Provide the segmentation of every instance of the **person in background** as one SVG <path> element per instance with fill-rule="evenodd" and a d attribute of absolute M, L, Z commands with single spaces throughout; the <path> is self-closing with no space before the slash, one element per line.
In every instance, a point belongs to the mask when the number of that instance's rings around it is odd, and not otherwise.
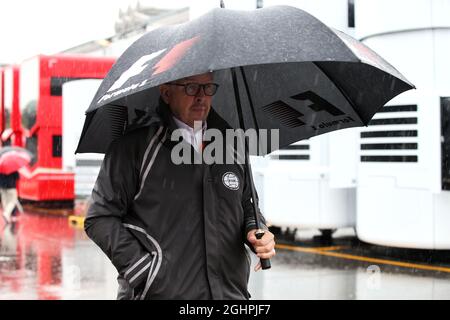
<path fill-rule="evenodd" d="M 16 187 L 19 177 L 19 173 L 17 171 L 7 175 L 3 174 L 0 174 L 0 194 L 2 206 L 2 212 L 3 218 L 6 223 L 11 223 L 16 218 L 12 215 L 18 211 L 16 210 L 21 208 L 20 204 L 18 200 L 18 195 Z"/>

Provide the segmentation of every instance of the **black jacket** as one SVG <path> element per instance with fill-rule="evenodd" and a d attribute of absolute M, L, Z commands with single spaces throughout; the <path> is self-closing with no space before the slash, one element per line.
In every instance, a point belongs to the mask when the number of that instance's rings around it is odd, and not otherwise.
<path fill-rule="evenodd" d="M 153 118 L 148 126 L 131 131 L 113 142 L 106 154 L 92 194 L 92 200 L 85 223 L 85 229 L 88 235 L 108 256 L 118 271 L 120 288 L 118 298 L 133 299 L 249 299 L 247 286 L 250 270 L 250 259 L 244 246 L 247 232 L 255 227 L 254 214 L 251 201 L 251 189 L 242 164 L 187 164 L 175 165 L 171 160 L 171 150 L 177 144 L 169 139 L 172 131 L 177 128 L 166 105 L 158 107 L 158 116 Z M 207 120 L 208 128 L 215 128 L 224 131 L 228 126 L 212 109 Z M 233 178 L 237 177 L 239 182 L 230 188 L 224 183 L 225 176 L 230 177 L 230 172 Z M 259 213 L 263 223 L 265 218 Z"/>

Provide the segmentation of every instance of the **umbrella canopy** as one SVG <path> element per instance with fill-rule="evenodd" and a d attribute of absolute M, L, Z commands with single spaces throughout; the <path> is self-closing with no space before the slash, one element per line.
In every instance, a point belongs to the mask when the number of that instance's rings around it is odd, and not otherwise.
<path fill-rule="evenodd" d="M 297 141 L 338 129 L 367 125 L 375 113 L 387 102 L 397 95 L 414 87 L 393 67 L 365 45 L 345 34 L 329 27 L 302 10 L 287 6 L 279 6 L 251 11 L 238 11 L 218 8 L 192 21 L 180 25 L 163 27 L 149 32 L 129 47 L 117 61 L 102 83 L 89 108 L 77 152 L 105 152 L 111 141 L 121 135 L 147 115 L 152 113 L 158 104 L 159 93 L 158 85 L 192 75 L 215 71 L 214 81 L 221 86 L 213 101 L 213 107 L 219 115 L 233 127 L 261 129 L 279 129 L 279 148 Z M 242 110 L 242 116 L 237 111 L 236 94 L 233 82 L 233 72 Z"/>
<path fill-rule="evenodd" d="M 31 153 L 27 150 L 23 148 L 17 147 L 5 147 L 0 150 L 0 174 L 8 175 L 19 170 L 21 168 L 31 163 L 32 157 Z"/>

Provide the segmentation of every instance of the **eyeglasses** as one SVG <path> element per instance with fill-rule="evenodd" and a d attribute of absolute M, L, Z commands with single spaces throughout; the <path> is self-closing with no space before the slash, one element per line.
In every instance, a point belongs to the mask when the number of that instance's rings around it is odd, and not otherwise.
<path fill-rule="evenodd" d="M 182 84 L 172 83 L 168 83 L 169 85 L 182 86 L 184 87 L 186 95 L 191 96 L 196 96 L 200 92 L 200 88 L 203 88 L 203 91 L 206 96 L 212 96 L 216 93 L 219 86 L 218 84 L 214 83 L 201 84 L 197 83 L 190 83 Z"/>

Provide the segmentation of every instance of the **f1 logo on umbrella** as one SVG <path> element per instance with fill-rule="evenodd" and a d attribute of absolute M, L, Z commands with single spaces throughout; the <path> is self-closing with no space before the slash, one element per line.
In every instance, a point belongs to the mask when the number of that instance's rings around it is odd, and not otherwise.
<path fill-rule="evenodd" d="M 122 73 L 122 74 L 119 78 L 111 87 L 107 92 L 114 91 L 121 88 L 129 79 L 141 73 L 148 67 L 148 63 L 160 55 L 168 49 L 163 49 L 148 55 L 143 56 L 134 63 L 129 69 Z"/>
<path fill-rule="evenodd" d="M 160 61 L 153 66 L 153 72 L 149 78 L 156 75 L 164 72 L 172 68 L 184 55 L 187 51 L 199 38 L 199 35 L 190 39 L 181 42 L 177 44 L 168 52 L 164 55 Z M 167 47 L 163 49 L 144 56 L 143 56 L 137 60 L 134 64 L 121 74 L 121 75 L 107 91 L 109 93 L 122 88 L 125 83 L 133 77 L 141 74 L 150 64 L 152 60 L 154 60 L 162 54 L 167 51 Z M 147 79 L 138 84 L 133 84 L 123 90 L 126 92 L 128 88 L 141 87 L 147 83 Z M 105 95 L 97 102 L 99 103 L 110 98 L 112 96 Z"/>
<path fill-rule="evenodd" d="M 280 100 L 278 100 L 270 104 L 262 107 L 262 109 L 266 114 L 280 122 L 283 125 L 290 128 L 293 128 L 305 125 L 306 123 L 300 119 L 304 114 L 298 111 L 288 104 Z M 289 97 L 292 99 L 297 100 L 308 100 L 313 103 L 306 106 L 315 112 L 324 111 L 335 117 L 344 115 L 346 114 L 329 102 L 311 90 Z M 347 117 L 344 122 L 354 121 L 351 117 Z M 313 130 L 317 130 L 316 126 L 312 126 Z"/>

